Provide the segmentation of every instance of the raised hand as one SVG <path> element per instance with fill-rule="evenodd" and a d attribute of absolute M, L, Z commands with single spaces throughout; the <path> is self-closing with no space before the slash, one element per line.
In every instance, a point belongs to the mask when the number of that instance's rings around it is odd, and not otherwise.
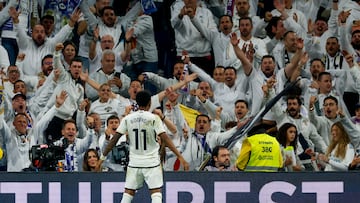
<path fill-rule="evenodd" d="M 216 120 L 220 120 L 221 118 L 221 113 L 223 109 L 220 105 L 219 107 L 216 108 L 216 114 L 215 118 Z"/>
<path fill-rule="evenodd" d="M 269 22 L 272 18 L 273 17 L 271 12 L 267 11 L 265 13 L 264 20 L 265 22 Z"/>
<path fill-rule="evenodd" d="M 308 53 L 304 52 L 306 53 L 303 53 L 300 59 L 299 64 L 301 67 L 305 65 L 307 62 L 309 58 Z"/>
<path fill-rule="evenodd" d="M 59 69 L 54 69 L 53 72 L 54 72 L 54 76 L 53 81 L 56 82 L 57 82 L 57 81 L 59 78 L 61 74 L 61 70 Z"/>
<path fill-rule="evenodd" d="M 347 20 L 351 13 L 351 9 L 350 9 L 346 11 L 341 11 L 338 16 L 338 22 L 339 24 L 343 24 L 346 23 Z"/>
<path fill-rule="evenodd" d="M 87 98 L 83 100 L 82 100 L 80 104 L 79 105 L 79 109 L 80 111 L 84 111 L 86 107 L 86 106 L 90 104 L 90 102 Z"/>
<path fill-rule="evenodd" d="M 315 81 L 313 81 L 309 87 L 311 88 L 318 89 L 319 89 L 319 84 Z"/>
<path fill-rule="evenodd" d="M 249 44 L 247 49 L 245 53 L 246 56 L 248 60 L 252 63 L 254 58 L 255 50 L 253 47 L 253 44 L 250 40 L 250 44 Z"/>
<path fill-rule="evenodd" d="M 24 54 L 26 53 L 20 53 L 17 55 L 17 59 L 15 60 L 19 61 L 23 61 L 24 60 L 26 55 Z"/>
<path fill-rule="evenodd" d="M 316 97 L 318 96 L 313 95 L 310 97 L 309 106 L 310 108 L 314 107 L 315 102 L 316 103 L 318 98 Z"/>
<path fill-rule="evenodd" d="M 99 29 L 98 26 L 96 26 L 93 31 L 94 39 L 98 40 L 100 35 L 99 33 Z"/>
<path fill-rule="evenodd" d="M 19 18 L 18 18 L 20 14 L 20 11 L 17 11 L 15 7 L 10 7 L 8 12 L 10 17 L 12 18 L 14 24 L 18 24 L 19 22 Z"/>
<path fill-rule="evenodd" d="M 231 33 L 230 41 L 233 46 L 237 46 L 238 45 L 240 40 L 238 38 L 236 33 Z"/>
<path fill-rule="evenodd" d="M 185 50 L 182 51 L 182 55 L 181 59 L 183 60 L 184 64 L 189 64 L 190 62 L 190 58 L 187 51 Z"/>
<path fill-rule="evenodd" d="M 80 79 L 83 81 L 87 82 L 89 78 L 89 75 L 87 70 L 84 72 L 80 72 Z"/>
<path fill-rule="evenodd" d="M 59 51 L 63 49 L 64 47 L 65 46 L 61 43 L 57 43 L 55 47 L 55 51 Z"/>
<path fill-rule="evenodd" d="M 342 50 L 342 54 L 344 57 L 349 66 L 349 68 L 352 68 L 354 65 L 354 58 L 350 53 L 345 50 Z"/>
<path fill-rule="evenodd" d="M 70 17 L 70 19 L 68 23 L 70 27 L 74 27 L 75 23 L 80 19 L 81 12 L 80 8 L 78 8 L 74 10 Z"/>
<path fill-rule="evenodd" d="M 64 90 L 62 90 L 59 95 L 56 95 L 56 100 L 55 104 L 56 102 L 55 106 L 58 108 L 63 104 L 68 96 L 67 92 Z"/>
<path fill-rule="evenodd" d="M 312 20 L 310 17 L 308 20 L 308 24 L 307 29 L 308 29 L 307 33 L 310 34 L 312 34 L 314 30 L 314 23 L 313 25 Z"/>

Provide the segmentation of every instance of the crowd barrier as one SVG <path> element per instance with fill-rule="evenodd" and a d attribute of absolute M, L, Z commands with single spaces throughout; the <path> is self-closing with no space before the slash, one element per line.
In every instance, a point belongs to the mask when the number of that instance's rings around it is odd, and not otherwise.
<path fill-rule="evenodd" d="M 355 172 L 329 172 L 309 173 L 305 172 L 293 173 L 256 173 L 234 172 L 166 172 L 164 175 L 163 202 L 172 203 L 213 203 L 258 202 L 262 203 L 277 202 L 305 202 L 309 203 L 314 202 L 320 203 L 333 202 L 360 202 L 360 174 Z M 2 172 L 0 176 L 0 203 L 78 203 L 105 203 L 120 202 L 124 189 L 125 173 L 118 172 L 96 173 L 57 173 L 53 172 L 25 173 L 10 173 Z M 146 186 L 137 192 L 133 203 L 144 203 L 151 202 L 150 196 Z"/>

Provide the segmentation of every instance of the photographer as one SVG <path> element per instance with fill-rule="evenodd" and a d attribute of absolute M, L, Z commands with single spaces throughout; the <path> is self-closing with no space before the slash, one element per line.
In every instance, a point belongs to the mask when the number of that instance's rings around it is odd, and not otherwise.
<path fill-rule="evenodd" d="M 212 152 L 212 161 L 211 165 L 205 167 L 204 170 L 207 171 L 234 171 L 236 170 L 235 167 L 230 167 L 230 153 L 228 149 L 224 146 L 219 145 L 214 148 Z"/>

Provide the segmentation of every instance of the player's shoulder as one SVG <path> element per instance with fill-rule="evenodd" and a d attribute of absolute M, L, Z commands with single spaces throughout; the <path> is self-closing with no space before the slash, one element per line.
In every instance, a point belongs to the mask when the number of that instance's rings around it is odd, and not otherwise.
<path fill-rule="evenodd" d="M 135 112 L 131 114 L 130 114 L 129 118 L 139 117 L 145 119 L 152 119 L 156 118 L 156 115 L 150 112 L 146 111 L 137 111 Z"/>

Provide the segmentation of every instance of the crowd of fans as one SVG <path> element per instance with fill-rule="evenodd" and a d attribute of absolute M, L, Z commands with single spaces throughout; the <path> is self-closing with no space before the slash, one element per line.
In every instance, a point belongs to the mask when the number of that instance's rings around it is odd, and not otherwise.
<path fill-rule="evenodd" d="M 360 0 L 277 0 L 271 1 L 251 0 L 193 0 L 155 1 L 157 12 L 149 11 L 138 1 L 84 0 L 65 17 L 49 9 L 48 2 L 34 1 L 28 5 L 26 1 L 0 0 L 0 14 L 1 36 L 0 57 L 2 92 L 0 103 L 0 147 L 3 155 L 0 161 L 0 171 L 42 170 L 73 171 L 125 171 L 128 160 L 128 148 L 126 136 L 122 136 L 101 167 L 97 166 L 100 156 L 115 133 L 123 117 L 138 110 L 136 94 L 144 88 L 152 93 L 150 111 L 160 117 L 169 137 L 193 170 L 224 171 L 246 170 L 247 160 L 242 157 L 244 148 L 249 148 L 252 142 L 246 135 L 228 144 L 231 136 L 256 116 L 265 104 L 292 83 L 297 84 L 265 114 L 259 126 L 280 143 L 282 157 L 280 171 L 339 171 L 356 170 L 360 165 L 360 106 L 359 102 L 360 84 Z M 164 171 L 180 170 L 179 161 L 158 137 Z"/>

